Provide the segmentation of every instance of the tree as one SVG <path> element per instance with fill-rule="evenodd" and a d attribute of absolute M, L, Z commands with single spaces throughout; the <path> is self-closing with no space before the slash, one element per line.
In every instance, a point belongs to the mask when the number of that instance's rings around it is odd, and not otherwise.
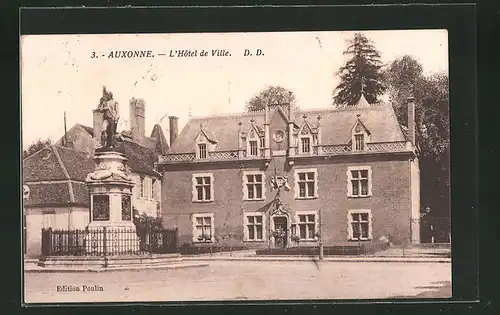
<path fill-rule="evenodd" d="M 133 209 L 133 222 L 136 226 L 138 230 L 161 230 L 163 227 L 163 222 L 162 218 L 150 216 L 144 213 L 139 214 L 139 212 L 134 206 Z"/>
<path fill-rule="evenodd" d="M 36 141 L 29 145 L 27 149 L 25 150 L 23 150 L 23 159 L 25 159 L 33 154 L 37 152 L 46 146 L 52 144 L 52 142 L 50 138 L 43 140 L 39 138 Z"/>
<path fill-rule="evenodd" d="M 266 105 L 277 104 L 289 104 L 293 108 L 297 108 L 295 96 L 293 92 L 287 89 L 280 86 L 265 86 L 258 94 L 253 96 L 247 103 L 245 108 L 247 112 L 257 111 L 264 110 Z"/>
<path fill-rule="evenodd" d="M 417 60 L 410 56 L 406 55 L 389 63 L 384 73 L 384 77 L 389 95 L 396 114 L 400 123 L 405 126 L 407 125 L 407 116 L 406 99 L 410 96 L 415 96 L 416 88 L 422 85 L 423 75 L 423 67 Z"/>
<path fill-rule="evenodd" d="M 450 201 L 450 186 L 449 163 L 450 152 L 449 129 L 449 90 L 448 77 L 445 73 L 424 76 L 422 66 L 417 60 L 410 56 L 403 56 L 389 63 L 384 75 L 392 104 L 399 122 L 403 126 L 407 126 L 407 113 L 406 98 L 412 95 L 415 99 L 415 126 L 416 144 L 419 149 L 418 154 L 421 172 L 421 203 L 423 207 L 429 206 L 436 217 L 449 217 Z"/>
<path fill-rule="evenodd" d="M 386 89 L 383 83 L 382 65 L 380 53 L 376 49 L 372 41 L 360 33 L 356 33 L 353 39 L 349 41 L 349 45 L 343 53 L 352 57 L 335 73 L 339 76 L 341 81 L 333 91 L 333 104 L 339 106 L 346 106 L 355 105 L 363 93 L 367 101 L 372 104 L 378 102 L 378 96 L 384 93 Z"/>

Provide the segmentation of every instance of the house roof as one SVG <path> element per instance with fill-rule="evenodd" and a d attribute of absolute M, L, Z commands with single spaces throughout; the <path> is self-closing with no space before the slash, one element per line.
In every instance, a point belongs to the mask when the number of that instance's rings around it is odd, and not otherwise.
<path fill-rule="evenodd" d="M 49 145 L 30 156 L 23 161 L 23 181 L 30 189 L 30 198 L 24 202 L 26 206 L 46 205 L 69 205 L 73 204 L 84 205 L 88 205 L 88 190 L 84 181 L 87 174 L 94 170 L 94 163 L 87 153 L 64 147 L 55 145 Z"/>
<path fill-rule="evenodd" d="M 125 151 L 125 155 L 128 159 L 127 164 L 133 172 L 141 174 L 159 177 L 161 175 L 154 170 L 154 164 L 157 160 L 158 156 L 155 152 L 148 148 L 140 145 L 134 142 L 125 140 L 123 142 L 123 146 Z"/>
<path fill-rule="evenodd" d="M 167 153 L 169 149 L 169 146 L 162 129 L 160 125 L 156 124 L 154 125 L 151 135 L 150 139 L 151 138 L 155 139 L 156 144 L 155 147 L 155 152 L 156 152 L 163 155 Z"/>
<path fill-rule="evenodd" d="M 88 195 L 88 189 L 85 182 L 86 176 L 95 169 L 95 164 L 93 159 L 88 153 L 56 145 L 49 145 L 23 160 L 23 184 L 28 186 L 30 190 L 30 198 L 24 202 L 26 206 L 41 206 L 54 205 L 67 206 L 73 204 L 85 206 L 89 204 Z M 125 154 L 128 159 L 127 163 L 133 172 L 141 174 L 158 177 L 161 175 L 154 171 L 154 163 L 157 158 L 156 154 L 152 151 L 133 142 L 125 141 L 123 143 Z"/>
<path fill-rule="evenodd" d="M 81 124 L 76 124 L 80 126 L 92 136 L 94 135 L 94 129 L 91 127 L 86 126 Z"/>
<path fill-rule="evenodd" d="M 325 145 L 347 144 L 351 138 L 351 131 L 359 116 L 360 120 L 371 133 L 371 142 L 382 142 L 405 141 L 404 136 L 391 106 L 387 104 L 379 104 L 366 106 L 361 98 L 362 106 L 354 106 L 342 108 L 330 108 L 314 110 L 299 110 L 294 113 L 293 120 L 297 126 L 301 127 L 304 121 L 303 115 L 306 115 L 306 119 L 311 126 L 317 126 L 317 117 L 321 116 L 322 142 Z M 238 122 L 242 122 L 241 131 L 248 131 L 253 117 L 255 125 L 263 127 L 265 111 L 258 112 L 202 117 L 194 117 L 189 120 L 171 147 L 169 153 L 191 153 L 195 150 L 194 140 L 200 129 L 200 123 L 206 132 L 212 132 L 218 141 L 216 151 L 223 151 L 238 150 Z M 271 120 L 274 114 L 270 113 L 269 119 Z"/>

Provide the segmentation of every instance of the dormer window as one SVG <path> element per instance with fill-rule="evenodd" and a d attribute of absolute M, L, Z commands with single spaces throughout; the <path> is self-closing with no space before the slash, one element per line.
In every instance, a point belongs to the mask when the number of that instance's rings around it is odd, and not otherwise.
<path fill-rule="evenodd" d="M 311 141 L 310 137 L 301 137 L 301 153 L 308 154 L 311 152 Z"/>
<path fill-rule="evenodd" d="M 258 142 L 255 140 L 250 140 L 249 143 L 249 155 L 252 156 L 257 156 L 258 154 Z"/>
<path fill-rule="evenodd" d="M 370 133 L 365 126 L 361 121 L 358 114 L 358 119 L 352 131 L 352 140 L 351 138 L 352 151 L 362 151 L 366 150 L 367 146 L 366 143 L 370 141 L 369 140 Z"/>
<path fill-rule="evenodd" d="M 216 138 L 214 133 L 203 129 L 202 124 L 200 124 L 200 130 L 195 138 L 195 142 L 194 146 L 193 151 L 195 151 L 195 159 L 210 159 L 210 154 L 208 153 L 216 151 L 216 146 L 218 142 Z"/>
<path fill-rule="evenodd" d="M 306 120 L 307 115 L 304 115 L 304 122 L 300 129 L 298 133 L 298 137 L 297 150 L 299 154 L 305 154 L 307 155 L 312 153 L 312 147 L 315 142 L 313 142 L 315 134 L 309 124 Z"/>
<path fill-rule="evenodd" d="M 207 144 L 205 143 L 202 143 L 198 144 L 198 155 L 199 159 L 206 159 L 207 157 Z"/>
<path fill-rule="evenodd" d="M 247 156 L 250 157 L 258 157 L 259 155 L 259 149 L 263 147 L 263 138 L 261 137 L 260 136 L 256 126 L 254 125 L 252 120 L 252 125 L 249 130 L 246 137 L 247 145 L 246 143 L 247 149 Z"/>
<path fill-rule="evenodd" d="M 364 134 L 355 134 L 355 151 L 360 151 L 364 150 L 365 146 L 364 138 Z"/>

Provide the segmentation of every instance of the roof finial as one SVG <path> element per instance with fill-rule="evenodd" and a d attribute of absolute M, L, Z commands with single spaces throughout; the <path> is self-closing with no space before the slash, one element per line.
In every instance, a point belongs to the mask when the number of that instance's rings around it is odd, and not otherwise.
<path fill-rule="evenodd" d="M 355 115 L 359 118 L 361 115 L 362 114 L 359 114 Z"/>
<path fill-rule="evenodd" d="M 191 104 L 189 104 L 189 109 L 188 118 L 190 119 L 192 117 L 191 110 Z"/>
<path fill-rule="evenodd" d="M 362 96 L 364 92 L 364 77 L 361 77 L 361 86 L 360 90 Z"/>
<path fill-rule="evenodd" d="M 307 115 L 305 113 L 303 116 L 304 121 L 307 117 Z"/>
<path fill-rule="evenodd" d="M 202 128 L 203 130 L 203 124 L 201 123 L 199 125 L 201 130 Z"/>

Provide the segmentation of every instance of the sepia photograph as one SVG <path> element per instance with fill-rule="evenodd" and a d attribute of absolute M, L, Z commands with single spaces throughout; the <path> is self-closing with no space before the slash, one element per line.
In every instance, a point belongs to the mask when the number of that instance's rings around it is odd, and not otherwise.
<path fill-rule="evenodd" d="M 248 32 L 208 33 L 26 35 L 20 36 L 22 141 L 23 286 L 25 303 L 176 302 L 293 300 L 438 299 L 452 298 L 448 32 L 444 29 L 409 30 Z"/>

